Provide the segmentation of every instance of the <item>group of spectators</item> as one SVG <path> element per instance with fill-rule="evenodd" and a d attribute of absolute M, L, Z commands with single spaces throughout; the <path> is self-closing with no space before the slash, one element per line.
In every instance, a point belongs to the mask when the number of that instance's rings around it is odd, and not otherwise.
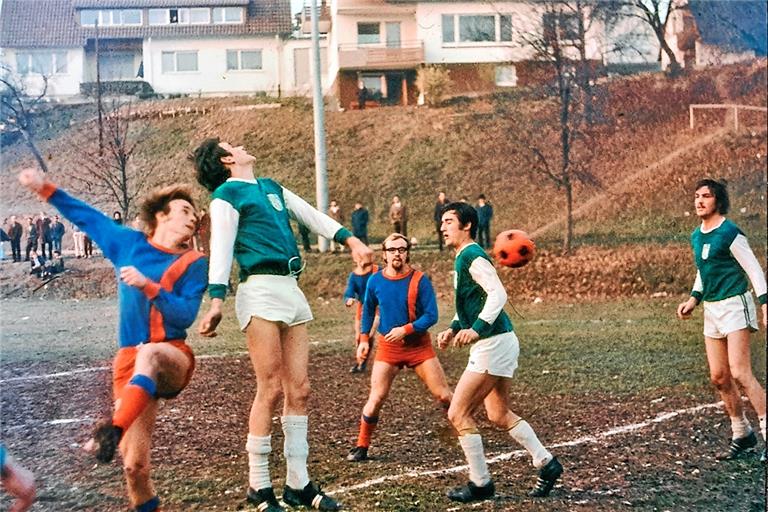
<path fill-rule="evenodd" d="M 478 194 L 477 202 L 474 206 L 478 216 L 478 229 L 477 244 L 486 249 L 491 247 L 490 226 L 493 215 L 493 207 L 483 194 Z M 400 234 L 408 238 L 408 210 L 399 195 L 393 195 L 388 213 L 388 218 L 390 225 L 390 232 Z M 357 201 L 351 214 L 350 221 L 353 235 L 368 245 L 368 227 L 370 219 L 369 213 L 361 201 Z M 434 223 L 440 252 L 444 247 L 444 241 L 440 229 L 443 207 L 451 202 L 444 191 L 439 191 L 434 209 Z M 344 224 L 345 220 L 342 209 L 336 200 L 331 200 L 327 213 L 332 219 Z M 309 228 L 299 223 L 299 235 L 305 252 L 311 252 Z M 343 245 L 330 241 L 330 251 L 343 250 Z M 466 196 L 462 196 L 459 201 L 467 204 L 470 200 Z"/>

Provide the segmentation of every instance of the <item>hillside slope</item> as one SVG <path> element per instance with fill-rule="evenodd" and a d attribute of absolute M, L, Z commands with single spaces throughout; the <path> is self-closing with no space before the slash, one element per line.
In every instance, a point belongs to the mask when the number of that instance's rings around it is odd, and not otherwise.
<path fill-rule="evenodd" d="M 545 177 L 532 171 L 529 144 L 551 151 L 556 147 L 554 104 L 538 91 L 522 91 L 513 95 L 499 95 L 435 109 L 397 107 L 327 114 L 328 178 L 330 193 L 349 212 L 355 200 L 361 200 L 371 210 L 373 237 L 383 237 L 389 228 L 385 218 L 391 196 L 399 193 L 411 210 L 410 232 L 421 240 L 433 241 L 432 210 L 437 189 L 445 189 L 451 199 L 485 193 L 496 207 L 495 230 L 514 226 L 532 231 L 562 217 L 563 195 Z M 611 191 L 603 203 L 577 223 L 578 242 L 623 243 L 648 240 L 682 240 L 694 224 L 684 213 L 689 210 L 691 183 L 704 174 L 730 179 L 736 213 L 746 208 L 747 229 L 765 225 L 765 195 L 766 138 L 764 117 L 751 120 L 762 129 L 717 139 L 694 154 L 686 154 L 644 182 L 616 191 L 611 186 L 719 126 L 722 122 L 714 116 L 695 131 L 687 130 L 687 105 L 696 102 L 731 102 L 765 106 L 767 89 L 765 60 L 751 66 L 734 66 L 699 72 L 673 82 L 660 75 L 646 75 L 599 84 L 597 91 L 599 122 L 591 142 L 595 153 L 588 166 L 602 187 L 576 187 L 576 204 Z M 304 100 L 286 100 L 280 108 L 243 110 L 228 109 L 235 103 L 254 103 L 246 99 L 186 99 L 140 104 L 139 109 L 160 111 L 181 106 L 206 106 L 207 114 L 135 120 L 136 129 L 144 125 L 151 135 L 140 145 L 133 165 L 154 169 L 146 185 L 195 180 L 186 155 L 202 138 L 217 135 L 230 142 L 244 144 L 257 158 L 257 172 L 273 177 L 307 198 L 314 198 L 314 160 L 311 107 Z M 75 186 L 70 175 L 83 172 L 82 160 L 95 148 L 95 123 L 85 123 L 42 145 L 55 180 L 68 187 Z M 39 205 L 15 185 L 15 172 L 32 161 L 20 146 L 5 151 L 0 177 L 0 214 L 38 212 Z M 539 243 L 554 244 L 560 233 L 556 229 L 544 235 Z M 115 205 L 100 204 L 107 211 Z"/>

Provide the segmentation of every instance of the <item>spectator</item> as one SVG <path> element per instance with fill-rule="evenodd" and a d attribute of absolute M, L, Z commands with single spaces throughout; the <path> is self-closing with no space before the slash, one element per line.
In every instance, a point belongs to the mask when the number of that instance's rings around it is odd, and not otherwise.
<path fill-rule="evenodd" d="M 38 226 L 38 231 L 40 240 L 41 253 L 44 257 L 46 246 L 48 247 L 48 254 L 49 259 L 52 258 L 52 254 L 53 250 L 52 243 L 51 220 L 45 213 L 41 213 Z"/>
<path fill-rule="evenodd" d="M 34 221 L 32 217 L 28 217 L 28 230 L 27 241 L 25 249 L 25 261 L 29 261 L 30 257 L 30 251 L 34 250 L 36 251 L 38 247 L 39 234 L 37 225 Z"/>
<path fill-rule="evenodd" d="M 123 224 L 123 220 L 122 215 L 120 211 L 114 211 L 113 214 L 113 220 L 116 224 L 121 225 Z"/>
<path fill-rule="evenodd" d="M 88 233 L 84 233 L 84 258 L 92 258 L 93 254 L 93 244 L 92 239 L 86 234 Z"/>
<path fill-rule="evenodd" d="M 36 250 L 32 250 L 30 253 L 30 268 L 31 266 L 30 274 L 35 275 L 42 278 L 45 266 L 45 260 L 44 255 L 38 254 Z"/>
<path fill-rule="evenodd" d="M 72 227 L 73 229 L 73 237 L 75 256 L 76 258 L 80 258 L 85 257 L 84 244 L 85 233 L 79 229 L 74 223 Z"/>
<path fill-rule="evenodd" d="M 342 211 L 338 204 L 335 200 L 330 200 L 330 206 L 327 213 L 332 219 L 336 220 L 339 224 L 343 224 L 343 216 Z M 333 253 L 337 251 L 337 245 L 334 240 L 330 240 L 330 249 Z M 343 252 L 343 244 L 338 244 L 339 249 Z"/>
<path fill-rule="evenodd" d="M 5 252 L 4 243 L 11 240 L 6 231 L 7 219 L 0 228 L 0 260 L 3 260 L 5 256 Z"/>
<path fill-rule="evenodd" d="M 65 269 L 64 266 L 64 261 L 62 255 L 60 251 L 54 251 L 54 258 L 45 262 L 44 269 L 42 275 L 43 278 L 47 278 L 52 276 L 56 274 L 63 273 Z"/>
<path fill-rule="evenodd" d="M 13 258 L 13 262 L 21 262 L 21 239 L 23 231 L 22 225 L 17 220 L 15 215 L 11 216 L 9 232 L 8 233 L 11 243 L 11 247 Z"/>
<path fill-rule="evenodd" d="M 365 86 L 362 80 L 360 80 L 358 86 L 358 108 L 361 110 L 365 109 L 365 106 L 369 95 L 368 90 Z"/>
<path fill-rule="evenodd" d="M 441 231 L 442 211 L 445 205 L 450 202 L 446 197 L 445 191 L 439 191 L 437 200 L 435 205 L 434 212 L 434 218 L 435 230 L 437 235 L 439 250 L 442 251 L 444 247 L 443 235 Z"/>
<path fill-rule="evenodd" d="M 491 204 L 487 202 L 484 194 L 480 194 L 477 199 L 478 200 L 478 204 L 476 208 L 478 219 L 478 235 L 477 242 L 481 247 L 486 249 L 491 246 L 490 237 L 490 223 L 493 216 L 493 208 Z"/>
<path fill-rule="evenodd" d="M 389 218 L 392 228 L 392 232 L 401 234 L 407 238 L 407 210 L 398 195 L 393 196 L 391 207 L 389 211 Z"/>
<path fill-rule="evenodd" d="M 310 231 L 307 227 L 300 223 L 298 223 L 298 228 L 299 234 L 304 251 L 308 253 L 312 251 L 310 241 Z"/>
<path fill-rule="evenodd" d="M 60 221 L 60 217 L 56 214 L 53 221 L 51 225 L 51 236 L 53 248 L 54 252 L 58 251 L 60 253 L 62 249 L 62 240 L 65 232 L 65 228 L 64 224 Z"/>
<path fill-rule="evenodd" d="M 358 201 L 355 204 L 354 209 L 351 215 L 351 222 L 353 235 L 361 240 L 364 244 L 368 245 L 368 231 L 369 213 L 367 209 L 363 207 L 362 203 Z"/>

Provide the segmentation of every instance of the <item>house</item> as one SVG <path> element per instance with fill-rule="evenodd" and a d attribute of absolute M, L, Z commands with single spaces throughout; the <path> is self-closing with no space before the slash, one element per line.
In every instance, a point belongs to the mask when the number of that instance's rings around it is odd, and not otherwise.
<path fill-rule="evenodd" d="M 578 22 L 575 13 L 548 13 L 545 4 L 527 1 L 471 1 L 391 0 L 332 0 L 329 39 L 329 77 L 331 89 L 343 107 L 355 106 L 358 86 L 363 83 L 377 101 L 386 104 L 413 104 L 417 96 L 415 82 L 418 69 L 424 66 L 438 66 L 449 70 L 454 93 L 460 94 L 492 91 L 501 87 L 511 87 L 539 82 L 542 78 L 542 62 L 530 44 L 531 39 L 551 37 L 557 32 L 561 39 L 572 43 L 576 36 Z M 598 22 L 586 27 L 586 58 L 600 66 L 614 62 L 655 62 L 658 50 L 653 33 L 635 22 L 631 28 L 636 47 L 643 49 L 630 55 L 610 51 L 620 38 L 626 38 L 629 22 L 608 27 Z"/>
<path fill-rule="evenodd" d="M 768 55 L 768 4 L 763 0 L 734 0 L 723 2 L 689 0 L 685 5 L 671 13 L 667 25 L 667 40 L 678 62 L 685 68 L 694 68 L 740 62 Z M 664 54 L 664 66 L 668 64 L 668 59 Z"/>
<path fill-rule="evenodd" d="M 134 92 L 146 84 L 157 94 L 291 94 L 308 89 L 309 41 L 290 41 L 292 26 L 289 0 L 3 0 L 0 18 L 0 46 L 3 50 L 2 61 L 25 80 L 26 86 L 33 90 L 42 86 L 44 76 L 48 82 L 48 94 L 53 97 L 71 96 L 86 91 L 96 79 L 97 71 L 107 90 L 119 83 L 116 92 Z"/>

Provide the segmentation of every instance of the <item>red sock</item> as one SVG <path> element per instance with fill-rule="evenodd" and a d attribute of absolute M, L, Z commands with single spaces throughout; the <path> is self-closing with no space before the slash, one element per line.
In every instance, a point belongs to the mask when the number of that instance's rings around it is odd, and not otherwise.
<path fill-rule="evenodd" d="M 126 432 L 130 426 L 140 415 L 154 397 L 155 393 L 155 383 L 150 378 L 143 375 L 135 375 L 126 386 L 123 390 L 120 397 L 120 404 L 113 416 L 112 423 Z"/>
<path fill-rule="evenodd" d="M 361 416 L 359 438 L 358 436 L 357 446 L 362 447 L 368 448 L 370 444 L 371 437 L 376 427 L 379 417 L 368 417 L 363 415 Z"/>

